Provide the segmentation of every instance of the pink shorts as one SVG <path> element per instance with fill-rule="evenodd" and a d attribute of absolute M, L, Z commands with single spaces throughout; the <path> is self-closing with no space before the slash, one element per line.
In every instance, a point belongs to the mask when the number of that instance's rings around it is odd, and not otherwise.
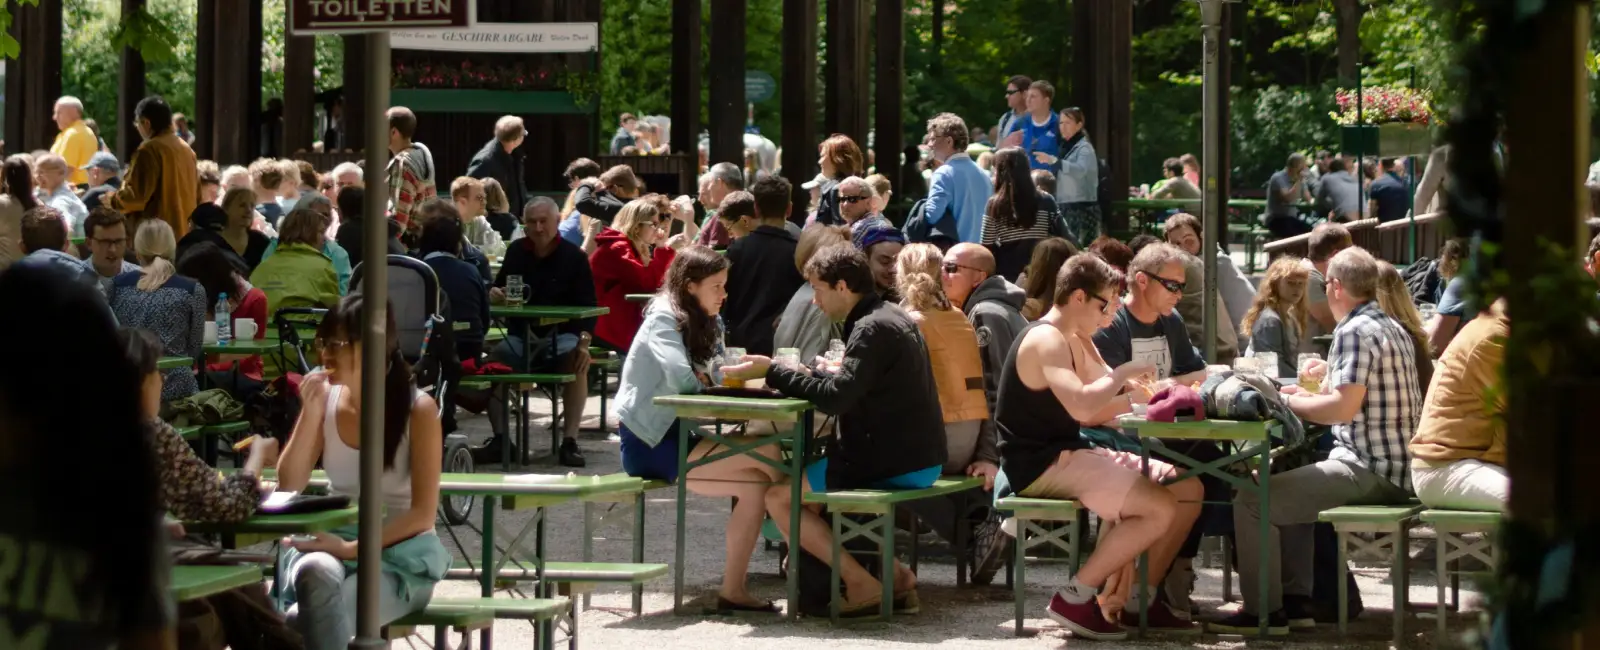
<path fill-rule="evenodd" d="M 1147 473 L 1141 471 L 1142 458 L 1136 454 L 1097 448 L 1063 451 L 1057 459 L 1036 481 L 1019 492 L 1019 496 L 1047 498 L 1076 499 L 1102 519 L 1109 521 L 1120 521 L 1127 496 L 1142 476 L 1159 484 L 1178 475 L 1175 466 L 1154 458 L 1150 459 Z"/>

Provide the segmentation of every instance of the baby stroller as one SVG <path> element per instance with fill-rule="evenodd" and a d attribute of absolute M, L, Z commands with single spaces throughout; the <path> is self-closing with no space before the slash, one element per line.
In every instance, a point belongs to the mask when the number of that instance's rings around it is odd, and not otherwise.
<path fill-rule="evenodd" d="M 387 255 L 387 272 L 388 297 L 394 313 L 401 353 L 412 366 L 418 387 L 431 396 L 444 408 L 453 408 L 445 399 L 446 392 L 459 373 L 460 363 L 456 357 L 454 337 L 450 326 L 449 307 L 433 269 L 421 261 L 407 255 Z M 472 473 L 474 469 L 467 437 L 459 432 L 444 435 L 443 472 Z M 471 513 L 474 496 L 444 496 L 439 502 L 446 521 L 450 526 L 465 523 Z M 350 286 L 352 292 L 359 291 L 363 277 L 364 262 L 353 270 Z"/>

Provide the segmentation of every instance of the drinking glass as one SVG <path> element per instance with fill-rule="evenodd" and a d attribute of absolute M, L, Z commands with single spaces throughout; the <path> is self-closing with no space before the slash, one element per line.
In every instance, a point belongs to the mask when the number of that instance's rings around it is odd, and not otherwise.
<path fill-rule="evenodd" d="M 1322 360 L 1321 355 L 1314 353 L 1300 353 L 1297 359 L 1297 375 L 1298 385 L 1304 390 L 1314 393 L 1320 393 L 1323 375 L 1327 372 L 1324 365 L 1317 373 L 1311 370 L 1312 362 Z"/>
<path fill-rule="evenodd" d="M 727 347 L 722 357 L 723 375 L 721 384 L 726 387 L 738 388 L 742 388 L 746 385 L 743 380 L 730 377 L 726 374 L 726 367 L 741 364 L 746 353 L 745 348 L 733 347 Z"/>
<path fill-rule="evenodd" d="M 800 367 L 801 363 L 799 356 L 799 348 L 777 348 L 775 356 L 773 360 L 773 364 L 792 368 Z"/>
<path fill-rule="evenodd" d="M 1260 374 L 1261 359 L 1255 357 L 1238 357 L 1233 362 L 1233 369 L 1235 373 L 1243 374 L 1247 373 Z"/>
<path fill-rule="evenodd" d="M 507 304 L 514 307 L 523 305 L 523 290 L 524 286 L 522 276 L 518 275 L 509 275 L 507 279 L 506 294 Z"/>
<path fill-rule="evenodd" d="M 1264 351 L 1262 352 L 1257 352 L 1252 356 L 1259 361 L 1259 370 L 1264 376 L 1275 379 L 1278 375 L 1279 360 L 1277 352 Z"/>
<path fill-rule="evenodd" d="M 846 347 L 844 342 L 839 339 L 831 339 L 828 349 L 824 356 L 830 365 L 837 367 L 841 364 Z"/>

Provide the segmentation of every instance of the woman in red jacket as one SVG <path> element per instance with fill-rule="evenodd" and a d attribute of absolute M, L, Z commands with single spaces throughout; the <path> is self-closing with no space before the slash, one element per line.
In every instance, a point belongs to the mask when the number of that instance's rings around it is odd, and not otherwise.
<path fill-rule="evenodd" d="M 651 195 L 631 201 L 623 207 L 611 225 L 596 236 L 596 248 L 590 258 L 598 306 L 609 308 L 609 313 L 597 319 L 594 339 L 605 347 L 624 353 L 630 348 L 635 334 L 641 325 L 644 304 L 627 302 L 626 295 L 655 293 L 661 286 L 667 270 L 676 254 L 669 245 L 661 245 L 670 226 L 670 219 L 676 216 L 689 228 L 693 227 L 692 208 L 683 211 L 660 195 Z M 695 235 L 686 229 L 687 239 Z"/>

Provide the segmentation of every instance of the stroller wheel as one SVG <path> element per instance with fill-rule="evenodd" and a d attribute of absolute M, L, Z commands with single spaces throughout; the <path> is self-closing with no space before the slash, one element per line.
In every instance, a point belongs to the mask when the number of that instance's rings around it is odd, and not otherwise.
<path fill-rule="evenodd" d="M 458 434 L 453 434 L 446 437 L 442 471 L 454 473 L 472 473 L 474 469 L 471 453 L 465 437 Z M 475 497 L 469 496 L 454 496 L 448 495 L 443 497 L 442 502 L 446 523 L 453 526 L 466 523 L 473 509 Z"/>

